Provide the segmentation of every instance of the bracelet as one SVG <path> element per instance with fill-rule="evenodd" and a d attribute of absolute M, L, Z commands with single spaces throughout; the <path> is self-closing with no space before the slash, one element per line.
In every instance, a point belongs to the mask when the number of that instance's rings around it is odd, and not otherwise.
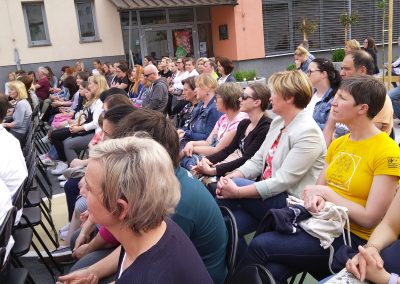
<path fill-rule="evenodd" d="M 379 254 L 381 250 L 378 245 L 371 243 L 367 243 L 362 246 L 365 248 L 365 249 L 371 247 L 376 249 Z"/>
<path fill-rule="evenodd" d="M 397 284 L 397 281 L 399 276 L 397 274 L 393 273 L 391 273 L 388 284 Z"/>

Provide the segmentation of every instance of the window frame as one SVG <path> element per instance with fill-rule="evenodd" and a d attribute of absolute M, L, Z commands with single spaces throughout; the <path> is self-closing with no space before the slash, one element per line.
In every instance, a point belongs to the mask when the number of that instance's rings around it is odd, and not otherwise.
<path fill-rule="evenodd" d="M 85 43 L 96 42 L 101 41 L 99 34 L 99 31 L 97 25 L 97 20 L 96 15 L 95 4 L 93 0 L 74 0 L 76 14 L 78 27 L 80 43 Z M 78 9 L 78 4 L 80 4 L 81 3 L 90 3 L 94 30 L 94 36 L 87 37 L 83 37 L 82 34 L 80 23 L 80 19 Z"/>
<path fill-rule="evenodd" d="M 46 14 L 44 2 L 22 2 L 23 15 L 24 19 L 28 42 L 28 47 L 47 46 L 51 45 Z M 44 40 L 33 41 L 31 35 L 29 22 L 27 14 L 27 7 L 29 6 L 40 6 L 42 14 L 42 17 L 44 28 L 46 39 Z"/>

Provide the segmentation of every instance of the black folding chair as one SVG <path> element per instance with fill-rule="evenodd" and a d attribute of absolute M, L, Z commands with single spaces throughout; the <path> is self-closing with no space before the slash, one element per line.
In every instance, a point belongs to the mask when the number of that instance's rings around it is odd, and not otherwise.
<path fill-rule="evenodd" d="M 238 243 L 238 231 L 236 222 L 233 214 L 230 209 L 224 206 L 219 206 L 221 212 L 225 222 L 227 228 L 228 234 L 228 241 L 226 249 L 226 260 L 228 271 L 225 282 L 227 284 L 229 280 L 234 273 L 236 264 L 237 253 Z"/>

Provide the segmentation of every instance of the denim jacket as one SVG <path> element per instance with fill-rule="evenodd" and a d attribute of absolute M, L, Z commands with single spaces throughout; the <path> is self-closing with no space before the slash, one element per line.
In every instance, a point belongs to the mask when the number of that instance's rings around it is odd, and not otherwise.
<path fill-rule="evenodd" d="M 333 90 L 332 88 L 329 88 L 325 94 L 323 96 L 319 102 L 317 102 L 314 108 L 313 115 L 314 120 L 316 121 L 319 127 L 323 130 L 328 119 L 331 107 L 331 103 L 334 97 Z"/>
<path fill-rule="evenodd" d="M 191 119 L 189 123 L 188 127 L 182 129 L 185 131 L 184 138 L 191 141 L 206 140 L 213 129 L 216 123 L 221 115 L 216 109 L 215 100 L 215 96 L 208 104 L 205 108 L 203 108 L 204 102 L 200 102 L 195 108 L 192 113 Z"/>

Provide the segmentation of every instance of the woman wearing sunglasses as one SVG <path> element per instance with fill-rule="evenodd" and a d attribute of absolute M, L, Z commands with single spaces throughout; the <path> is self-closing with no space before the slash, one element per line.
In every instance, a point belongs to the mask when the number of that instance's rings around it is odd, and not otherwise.
<path fill-rule="evenodd" d="M 240 111 L 247 114 L 248 118 L 241 120 L 237 127 L 236 133 L 229 145 L 225 147 L 217 152 L 202 159 L 193 169 L 197 173 L 203 175 L 220 177 L 232 171 L 242 165 L 256 153 L 265 139 L 269 129 L 271 120 L 265 116 L 265 111 L 268 106 L 270 98 L 270 91 L 266 85 L 261 83 L 255 83 L 249 85 L 240 96 L 239 100 L 240 104 Z M 213 195 L 215 195 L 216 183 L 215 181 L 208 184 L 208 188 Z"/>
<path fill-rule="evenodd" d="M 252 158 L 231 173 L 219 180 L 216 192 L 219 204 L 229 207 L 233 212 L 237 222 L 240 239 L 239 257 L 247 246 L 243 236 L 256 230 L 259 223 L 267 211 L 272 208 L 281 208 L 286 206 L 286 199 L 289 194 L 298 197 L 306 185 L 315 183 L 323 167 L 326 148 L 322 131 L 310 115 L 304 109 L 310 101 L 312 94 L 312 89 L 310 81 L 302 71 L 287 71 L 273 74 L 268 81 L 271 92 L 272 111 L 278 115 L 272 122 L 268 133 L 262 145 Z M 257 181 L 253 180 L 260 177 Z"/>

